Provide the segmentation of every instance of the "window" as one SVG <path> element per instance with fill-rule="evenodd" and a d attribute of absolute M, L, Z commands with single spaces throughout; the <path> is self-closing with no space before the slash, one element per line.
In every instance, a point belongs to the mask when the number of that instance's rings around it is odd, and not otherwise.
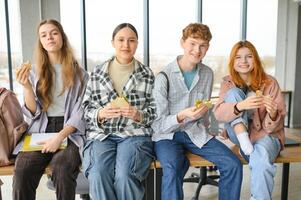
<path fill-rule="evenodd" d="M 197 8 L 196 1 L 192 1 L 156 0 L 151 0 L 149 3 L 150 9 L 149 7 L 150 19 L 149 18 L 150 26 L 150 67 L 154 70 L 155 74 L 162 70 L 162 68 L 175 59 L 177 55 L 181 55 L 183 51 L 180 45 L 180 40 L 182 36 L 182 30 L 190 23 L 196 22 L 197 11 L 196 6 Z"/>
<path fill-rule="evenodd" d="M 82 46 L 81 39 L 81 27 L 80 4 L 80 0 L 61 0 L 60 3 L 60 7 L 61 23 L 72 47 L 76 56 L 76 57 L 81 64 L 81 44 Z"/>
<path fill-rule="evenodd" d="M 5 15 L 4 0 L 0 0 L 0 27 L 4 27 L 0 29 L 0 83 L 1 87 L 4 87 L 9 88 L 9 81 L 8 68 L 7 49 L 7 41 L 6 28 Z"/>
<path fill-rule="evenodd" d="M 227 65 L 228 59 L 232 46 L 239 40 L 240 26 L 240 0 L 229 0 L 225 1 L 215 0 L 203 0 L 203 23 L 209 26 L 212 34 L 212 39 L 210 43 L 210 47 L 204 59 L 204 63 L 214 70 L 214 81 L 213 92 L 212 96 L 217 96 L 219 92 L 220 84 L 223 76 L 228 75 L 228 69 Z"/>
<path fill-rule="evenodd" d="M 257 0 L 253 0 L 248 2 L 248 6 L 247 27 L 247 39 L 254 44 L 264 65 L 266 72 L 271 75 L 275 75 L 275 64 L 276 48 L 277 20 L 277 16 L 278 0 L 267 0 L 263 1 Z"/>
<path fill-rule="evenodd" d="M 20 66 L 22 62 L 21 41 L 20 19 L 19 4 L 19 0 L 14 0 L 8 1 L 9 22 L 10 28 L 9 33 L 10 31 L 10 46 L 11 50 L 12 72 L 12 77 L 9 77 L 8 54 L 7 49 L 7 45 L 6 22 L 6 18 L 5 13 L 4 2 L 5 1 L 1 0 L 1 6 L 0 4 L 1 13 L 0 26 L 6 28 L 1 29 L 0 38 L 0 83 L 1 87 L 5 87 L 9 89 L 10 88 L 9 83 L 10 79 L 14 80 L 13 81 L 13 88 L 19 100 L 23 101 L 22 97 L 23 93 L 22 86 L 15 81 L 15 71 L 16 67 Z"/>
<path fill-rule="evenodd" d="M 143 60 L 143 1 L 139 0 L 126 0 L 128 1 L 120 0 L 103 1 L 95 0 L 86 1 L 86 11 L 87 45 L 88 69 L 90 72 L 92 68 L 111 57 L 114 55 L 114 49 L 111 44 L 112 37 L 112 33 L 116 26 L 120 24 L 125 22 L 130 23 L 137 29 L 139 38 L 138 41 L 139 41 L 138 48 L 136 52 L 135 58 L 142 62 Z"/>

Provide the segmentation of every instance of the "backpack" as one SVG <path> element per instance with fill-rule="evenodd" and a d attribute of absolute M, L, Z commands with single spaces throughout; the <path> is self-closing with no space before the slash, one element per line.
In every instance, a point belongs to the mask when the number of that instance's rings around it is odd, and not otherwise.
<path fill-rule="evenodd" d="M 11 91 L 4 88 L 0 88 L 0 166 L 3 166 L 12 164 L 11 156 L 12 152 L 21 138 L 23 134 L 27 129 L 28 125 L 24 120 L 24 119 L 21 107 L 15 94 Z"/>

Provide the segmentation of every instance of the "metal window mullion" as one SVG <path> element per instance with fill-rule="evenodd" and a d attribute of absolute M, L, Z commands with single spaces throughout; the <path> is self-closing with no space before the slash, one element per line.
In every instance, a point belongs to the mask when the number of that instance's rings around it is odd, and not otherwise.
<path fill-rule="evenodd" d="M 240 18 L 241 17 L 240 38 L 242 40 L 246 40 L 247 36 L 247 6 L 248 0 L 241 0 L 241 14 Z"/>
<path fill-rule="evenodd" d="M 202 9 L 203 7 L 203 0 L 196 0 L 197 2 L 197 22 L 202 23 L 202 17 L 203 13 L 202 15 L 203 11 Z"/>
<path fill-rule="evenodd" d="M 81 51 L 82 57 L 82 67 L 83 65 L 86 71 L 88 67 L 87 64 L 87 49 L 86 32 L 86 13 L 85 0 L 81 0 L 80 11 L 81 9 L 81 47 L 82 53 Z"/>
<path fill-rule="evenodd" d="M 143 17 L 143 21 L 144 39 L 144 50 L 143 54 L 144 56 L 143 61 L 144 59 L 144 64 L 147 66 L 149 66 L 150 63 L 149 58 L 150 58 L 149 51 L 149 0 L 144 0 L 143 11 L 144 15 Z"/>
<path fill-rule="evenodd" d="M 10 90 L 13 90 L 13 82 L 12 67 L 11 50 L 10 37 L 10 33 L 9 18 L 8 1 L 9 0 L 4 0 L 5 12 L 6 29 L 7 39 L 7 50 L 8 62 L 8 66 L 9 80 Z"/>

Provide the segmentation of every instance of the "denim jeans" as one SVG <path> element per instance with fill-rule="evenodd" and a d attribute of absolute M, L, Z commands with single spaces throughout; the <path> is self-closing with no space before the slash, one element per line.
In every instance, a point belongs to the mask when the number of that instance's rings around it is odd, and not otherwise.
<path fill-rule="evenodd" d="M 13 179 L 13 200 L 34 200 L 36 195 L 36 190 L 39 184 L 41 178 L 44 173 L 46 167 L 50 164 L 52 169 L 52 180 L 54 184 L 56 191 L 56 198 L 59 200 L 75 200 L 76 180 L 78 175 L 81 162 L 79 151 L 78 147 L 70 140 L 68 140 L 68 145 L 65 150 L 60 150 L 54 153 L 41 153 L 41 151 L 25 152 L 20 152 L 16 158 L 14 174 Z M 45 132 L 56 132 L 60 131 L 63 127 L 63 123 L 64 119 L 60 117 L 49 118 L 48 124 Z"/>
<path fill-rule="evenodd" d="M 96 140 L 88 141 L 84 150 L 83 167 L 85 175 L 89 181 L 91 199 L 112 200 L 139 200 L 143 198 L 144 194 L 144 188 L 142 182 L 147 176 L 151 162 L 154 158 L 153 149 L 153 143 L 149 136 L 138 136 L 123 138 L 114 135 L 110 135 L 104 141 Z"/>
<path fill-rule="evenodd" d="M 232 152 L 229 148 L 215 138 L 213 138 L 206 143 L 202 148 L 197 147 L 190 139 L 186 132 L 178 131 L 180 132 L 176 132 L 172 140 L 162 140 L 155 143 L 155 150 L 157 157 L 161 164 L 163 171 L 161 195 L 161 200 L 181 200 L 184 198 L 183 191 L 183 179 L 189 167 L 189 163 L 184 152 L 189 151 L 206 159 L 214 163 L 218 168 L 220 172 L 219 189 L 219 200 L 240 200 L 240 195 L 242 179 L 242 166 L 239 160 Z"/>
<path fill-rule="evenodd" d="M 280 152 L 281 146 L 279 139 L 271 136 L 267 134 L 266 136 L 258 140 L 253 143 L 254 151 L 248 156 L 244 155 L 242 151 L 241 152 L 242 154 L 249 163 L 251 178 L 250 188 L 251 192 L 251 200 L 270 200 L 271 198 L 274 185 L 274 177 L 276 173 L 276 166 L 272 163 L 276 158 Z M 239 145 L 236 135 L 233 129 L 233 126 L 240 122 L 247 123 L 249 119 L 245 111 L 242 116 L 237 118 L 231 122 L 225 124 L 230 140 L 235 144 Z M 243 91 L 238 88 L 232 88 L 226 93 L 225 98 L 225 102 L 238 102 L 244 100 L 246 96 Z"/>

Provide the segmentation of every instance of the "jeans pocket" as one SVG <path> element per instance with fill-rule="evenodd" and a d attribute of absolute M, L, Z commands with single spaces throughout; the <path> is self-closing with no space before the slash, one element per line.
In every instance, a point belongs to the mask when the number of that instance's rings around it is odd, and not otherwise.
<path fill-rule="evenodd" d="M 140 141 L 136 143 L 136 149 L 133 166 L 132 171 L 132 172 L 134 175 L 138 180 L 142 181 L 147 177 L 149 170 L 150 165 L 153 159 L 154 160 L 155 158 L 153 148 L 153 143 L 150 139 L 149 141 Z"/>

